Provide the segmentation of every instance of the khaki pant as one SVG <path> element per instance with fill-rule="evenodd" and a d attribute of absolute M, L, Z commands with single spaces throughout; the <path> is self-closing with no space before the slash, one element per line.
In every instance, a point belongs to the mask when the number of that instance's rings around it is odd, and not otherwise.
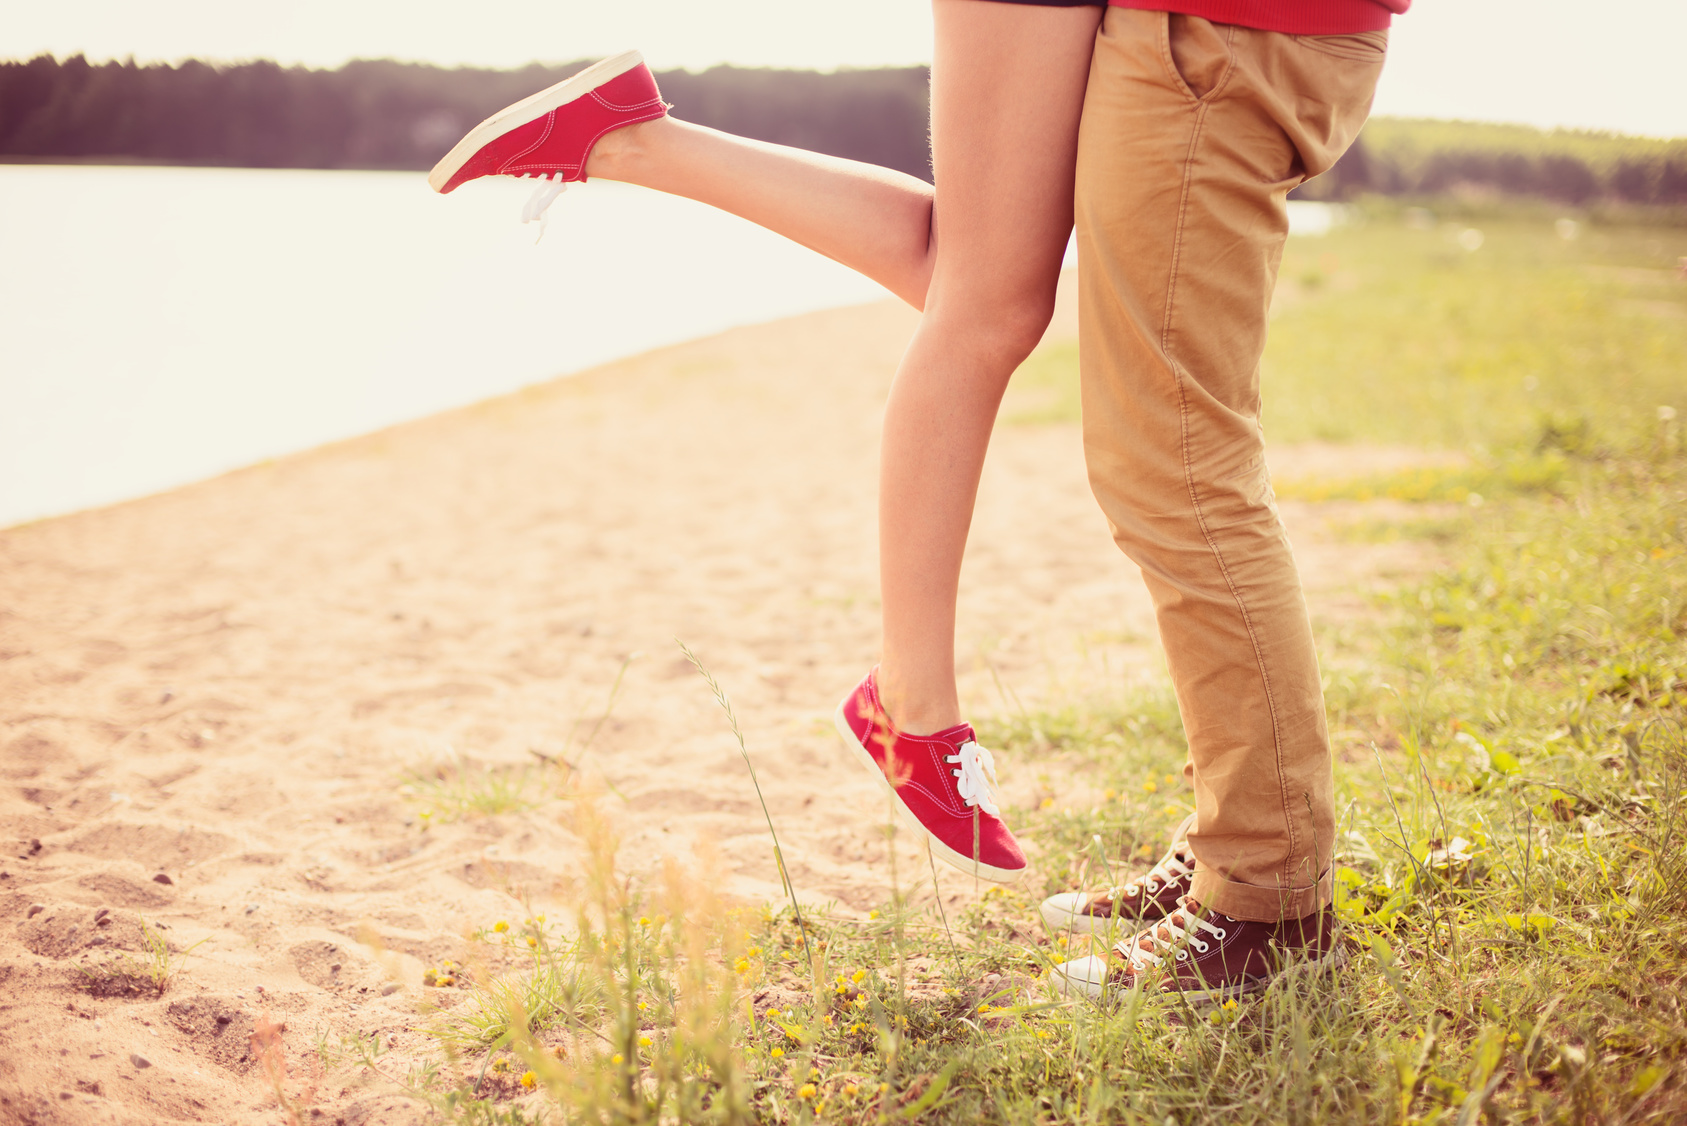
<path fill-rule="evenodd" d="M 1167 13 L 1113 7 L 1108 10 L 1096 45 L 1080 133 L 1076 187 L 1084 438 L 1091 483 L 1120 547 L 1141 567 L 1152 596 L 1187 735 L 1196 812 L 1189 838 L 1198 863 L 1192 894 L 1201 905 L 1239 918 L 1271 921 L 1305 915 L 1330 902 L 1332 884 L 1333 784 L 1318 665 L 1294 559 L 1278 516 L 1263 457 L 1259 373 L 1269 302 L 1287 231 L 1285 193 L 1333 164 L 1365 121 L 1383 61 L 1387 32 L 1317 38 L 1265 32 Z"/>

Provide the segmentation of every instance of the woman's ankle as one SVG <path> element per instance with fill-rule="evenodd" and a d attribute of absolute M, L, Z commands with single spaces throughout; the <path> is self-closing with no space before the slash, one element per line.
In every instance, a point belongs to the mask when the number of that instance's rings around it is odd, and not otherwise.
<path fill-rule="evenodd" d="M 589 153 L 584 170 L 588 178 L 596 178 L 620 181 L 636 181 L 636 170 L 646 154 L 651 132 L 668 124 L 668 118 L 658 118 L 615 129 L 598 139 Z"/>
<path fill-rule="evenodd" d="M 909 735 L 929 735 L 962 723 L 957 694 L 951 683 L 947 691 L 926 685 L 923 690 L 906 682 L 892 671 L 888 671 L 881 665 L 877 681 L 880 701 L 896 730 Z"/>

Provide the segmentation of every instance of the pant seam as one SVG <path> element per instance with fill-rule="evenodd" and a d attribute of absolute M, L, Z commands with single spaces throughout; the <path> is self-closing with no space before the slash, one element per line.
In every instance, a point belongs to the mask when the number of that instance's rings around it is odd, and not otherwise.
<path fill-rule="evenodd" d="M 1183 368 L 1174 358 L 1170 340 L 1188 205 L 1198 147 L 1210 104 L 1199 102 L 1195 114 L 1195 121 L 1186 155 L 1183 182 L 1181 186 L 1161 343 L 1178 395 L 1181 451 L 1187 491 L 1197 522 L 1241 616 L 1253 649 L 1271 719 L 1273 754 L 1289 847 L 1284 860 L 1283 877 L 1285 885 L 1292 885 L 1293 868 L 1299 847 L 1283 764 L 1280 719 L 1270 677 L 1254 623 L 1206 518 L 1195 478 L 1190 449 L 1190 415 Z"/>

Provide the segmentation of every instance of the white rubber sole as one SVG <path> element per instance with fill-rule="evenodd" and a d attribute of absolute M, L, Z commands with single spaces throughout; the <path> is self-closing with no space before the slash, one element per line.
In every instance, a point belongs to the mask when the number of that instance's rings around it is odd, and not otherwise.
<path fill-rule="evenodd" d="M 847 696 L 835 711 L 834 724 L 846 746 L 870 772 L 890 799 L 900 819 L 908 829 L 925 840 L 934 856 L 968 875 L 998 884 L 1013 883 L 1024 871 L 998 868 L 975 860 L 952 849 L 925 828 L 903 801 L 866 748 L 860 744 L 848 722 L 845 711 L 848 700 Z"/>
<path fill-rule="evenodd" d="M 1058 893 L 1046 899 L 1040 906 L 1040 915 L 1052 932 L 1059 934 L 1099 934 L 1110 935 L 1146 925 L 1128 917 L 1095 916 L 1078 910 L 1089 897 L 1086 892 Z"/>
<path fill-rule="evenodd" d="M 575 75 L 509 106 L 487 118 L 468 133 L 429 172 L 428 183 L 433 190 L 440 193 L 456 172 L 485 145 L 503 133 L 542 116 L 583 96 L 599 86 L 643 63 L 641 51 L 633 50 L 602 60 Z"/>

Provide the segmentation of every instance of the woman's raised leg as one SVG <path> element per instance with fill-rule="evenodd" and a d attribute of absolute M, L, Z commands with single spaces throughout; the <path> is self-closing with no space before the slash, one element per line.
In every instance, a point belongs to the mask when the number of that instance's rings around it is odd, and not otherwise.
<path fill-rule="evenodd" d="M 587 176 L 632 183 L 706 203 L 766 227 L 866 275 L 917 308 L 923 308 L 932 267 L 932 185 L 915 177 L 879 166 L 748 139 L 665 117 L 615 130 L 599 139 L 586 162 Z"/>
<path fill-rule="evenodd" d="M 887 405 L 881 458 L 880 549 L 885 644 L 878 682 L 884 706 L 900 730 L 913 734 L 936 732 L 961 721 L 955 678 L 955 610 L 961 562 L 990 432 L 1008 379 L 1041 338 L 1052 312 L 1060 265 L 1072 225 L 1077 132 L 1100 8 L 1022 5 L 974 0 L 935 0 L 936 48 L 933 69 L 932 121 L 935 179 L 935 261 L 919 327 L 897 373 Z"/>

